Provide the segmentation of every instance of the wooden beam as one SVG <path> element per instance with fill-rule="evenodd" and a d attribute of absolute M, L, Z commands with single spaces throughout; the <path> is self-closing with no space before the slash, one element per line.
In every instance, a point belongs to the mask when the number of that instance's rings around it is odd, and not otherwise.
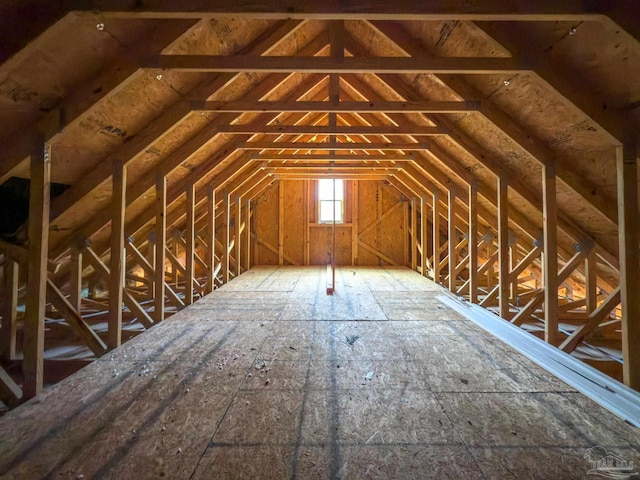
<path fill-rule="evenodd" d="M 211 186 L 207 190 L 207 235 L 206 235 L 208 246 L 206 253 L 206 261 L 208 265 L 207 276 L 207 291 L 212 292 L 215 287 L 215 242 L 216 238 L 215 229 L 216 228 L 215 221 L 216 214 L 215 191 Z"/>
<path fill-rule="evenodd" d="M 4 360 L 11 361 L 16 360 L 17 309 L 18 305 L 19 269 L 19 264 L 14 260 L 10 258 L 5 258 L 4 271 L 0 294 L 0 315 L 2 318 L 0 332 L 0 351 Z"/>
<path fill-rule="evenodd" d="M 234 256 L 236 260 L 235 269 L 234 273 L 237 278 L 241 273 L 242 263 L 241 259 L 242 255 L 241 250 L 241 234 L 242 216 L 241 199 L 236 195 L 235 202 L 235 212 L 234 235 L 235 244 L 234 245 Z"/>
<path fill-rule="evenodd" d="M 536 246 L 509 272 L 508 282 L 511 283 L 517 280 L 518 276 L 539 256 L 542 251 L 540 247 Z M 498 285 L 491 290 L 483 299 L 480 303 L 481 306 L 488 306 L 498 295 L 500 287 Z"/>
<path fill-rule="evenodd" d="M 416 198 L 412 198 L 411 201 L 411 261 L 411 267 L 413 271 L 418 271 L 418 248 L 419 242 L 418 242 L 417 219 L 417 202 Z"/>
<path fill-rule="evenodd" d="M 599 305 L 597 309 L 592 312 L 585 323 L 579 327 L 561 344 L 559 348 L 567 353 L 571 353 L 585 338 L 591 332 L 601 323 L 602 323 L 615 307 L 620 303 L 621 295 L 621 287 L 617 287 L 607 298 L 606 300 Z M 623 373 L 624 371 L 624 363 L 623 365 Z"/>
<path fill-rule="evenodd" d="M 624 384 L 636 390 L 640 390 L 640 255 L 639 251 L 640 239 L 640 232 L 638 202 L 638 179 L 637 175 L 638 153 L 635 143 L 629 141 L 622 147 L 617 147 L 616 152 L 619 229 L 618 228 L 620 269 L 620 294 L 622 306 L 622 330 L 623 372 Z"/>
<path fill-rule="evenodd" d="M 156 296 L 154 300 L 154 319 L 156 323 L 164 320 L 165 316 L 164 306 L 165 302 L 164 290 L 165 280 L 165 262 L 166 240 L 166 207 L 167 189 L 166 176 L 160 171 L 156 171 L 156 178 L 155 215 L 156 220 L 155 229 L 156 258 L 155 259 L 155 290 Z"/>
<path fill-rule="evenodd" d="M 71 304 L 77 311 L 81 311 L 82 303 L 83 271 L 82 251 L 79 245 L 72 245 L 71 248 L 69 266 L 69 287 L 70 293 L 69 300 Z"/>
<path fill-rule="evenodd" d="M 278 253 L 278 264 L 283 266 L 284 262 L 284 214 L 285 216 L 284 207 L 284 186 L 281 180 L 278 187 Z"/>
<path fill-rule="evenodd" d="M 441 21 L 459 20 L 474 21 L 604 21 L 602 13 L 607 13 L 607 9 L 598 8 L 598 4 L 587 4 L 578 0 L 569 0 L 559 3 L 548 0 L 543 0 L 533 3 L 522 0 L 517 0 L 506 5 L 488 0 L 476 1 L 472 4 L 462 4 L 453 0 L 435 0 L 428 3 L 422 3 L 409 0 L 397 0 L 392 4 L 367 0 L 352 0 L 347 3 L 321 2 L 292 3 L 288 0 L 272 0 L 265 9 L 265 3 L 252 0 L 218 0 L 214 2 L 197 2 L 186 8 L 182 3 L 158 2 L 146 7 L 135 4 L 135 7 L 123 8 L 122 2 L 114 0 L 100 2 L 100 12 L 105 18 L 184 19 L 194 19 L 228 17 L 237 17 L 271 19 L 293 18 L 298 19 L 337 20 L 362 20 L 362 18 L 384 20 L 418 20 Z M 93 4 L 83 7 L 74 2 L 73 9 L 84 9 L 92 13 Z"/>
<path fill-rule="evenodd" d="M 448 259 L 449 281 L 449 290 L 454 293 L 457 291 L 456 273 L 455 268 L 457 264 L 457 252 L 456 247 L 457 243 L 456 234 L 456 208 L 455 204 L 456 200 L 456 195 L 455 186 L 451 185 L 448 191 Z"/>
<path fill-rule="evenodd" d="M 359 240 L 359 245 L 381 259 L 393 266 L 398 266 L 397 262 L 375 248 L 361 240 Z"/>
<path fill-rule="evenodd" d="M 38 142 L 34 147 L 30 159 L 30 171 L 31 177 L 29 207 L 28 244 L 29 260 L 27 270 L 27 283 L 26 312 L 24 324 L 23 399 L 29 399 L 39 394 L 43 387 L 44 333 L 49 225 L 51 159 L 49 145 L 44 152 L 43 143 Z"/>
<path fill-rule="evenodd" d="M 563 283 L 587 256 L 594 246 L 593 242 L 585 241 L 574 255 L 560 270 L 558 274 L 558 285 Z M 541 305 L 544 299 L 544 291 L 532 298 L 511 320 L 512 323 L 519 326 L 526 321 L 529 316 Z"/>
<path fill-rule="evenodd" d="M 82 318 L 79 312 L 75 310 L 68 300 L 51 280 L 47 278 L 46 283 L 48 298 L 55 307 L 61 314 L 73 330 L 85 343 L 98 358 L 107 352 L 107 346 L 86 322 Z"/>
<path fill-rule="evenodd" d="M 82 199 L 86 195 L 108 179 L 111 174 L 111 165 L 109 161 L 116 159 L 122 159 L 125 164 L 134 159 L 192 112 L 187 102 L 177 102 L 148 124 L 144 128 L 91 171 L 77 184 L 55 200 L 52 207 L 52 214 L 54 218 Z M 258 37 L 242 49 L 242 53 L 252 53 L 258 55 L 267 53 L 284 40 L 292 35 L 304 23 L 298 20 L 284 20 L 276 23 L 262 35 Z M 208 77 L 187 93 L 192 98 L 207 98 L 228 86 L 239 74 L 235 72 L 212 77 Z M 252 91 L 257 96 L 252 100 L 258 100 L 267 92 L 273 88 L 271 81 L 266 81 Z M 155 179 L 151 178 L 150 186 L 143 190 L 153 187 Z M 90 237 L 93 232 L 84 232 L 86 237 Z M 312 51 L 308 54 L 316 53 Z"/>
<path fill-rule="evenodd" d="M 283 162 L 271 161 L 261 167 L 264 172 L 273 173 L 281 173 L 307 171 L 311 173 L 323 173 L 329 175 L 333 172 L 365 172 L 374 173 L 379 171 L 383 173 L 400 170 L 402 167 L 394 162 L 382 161 L 369 162 L 360 160 L 355 160 L 348 163 L 337 163 L 327 159 L 326 163 L 322 164 L 315 162 L 294 162 Z"/>
<path fill-rule="evenodd" d="M 432 197 L 432 218 L 433 250 L 433 260 L 432 264 L 433 272 L 433 279 L 435 283 L 440 283 L 441 278 L 440 271 L 440 217 L 439 196 L 438 192 L 433 192 Z"/>
<path fill-rule="evenodd" d="M 508 184 L 505 177 L 498 177 L 498 241 L 499 263 L 499 311 L 500 317 L 508 320 L 510 316 L 509 291 L 509 263 L 508 259 L 509 245 L 508 214 Z"/>
<path fill-rule="evenodd" d="M 468 237 L 469 265 L 469 301 L 472 303 L 477 303 L 478 299 L 477 295 L 478 291 L 478 247 L 477 242 L 478 226 L 477 203 L 477 192 L 478 188 L 477 181 L 474 177 L 469 185 L 468 216 L 469 214 L 468 225 L 469 230 Z"/>
<path fill-rule="evenodd" d="M 245 125 L 219 125 L 216 130 L 220 133 L 253 135 L 254 134 L 277 135 L 341 135 L 345 136 L 358 135 L 383 135 L 387 136 L 396 135 L 429 136 L 445 135 L 447 131 L 439 127 L 431 127 L 416 125 L 411 128 L 402 128 L 392 125 L 371 126 L 357 125 L 352 126 L 306 125 L 289 125 L 279 124 L 275 125 L 255 124 Z M 323 108 L 323 104 L 332 111 L 345 106 L 334 106 L 326 102 L 313 102 L 318 110 Z M 250 107 L 262 113 L 261 103 L 273 104 L 278 102 L 256 102 Z M 298 111 L 307 112 L 292 102 L 288 103 Z M 368 106 L 370 112 L 374 107 L 368 102 L 357 102 Z M 272 106 L 269 110 L 277 111 Z M 310 103 L 308 102 L 294 102 L 298 103 Z M 221 105 L 220 108 L 228 108 Z M 409 106 L 402 112 L 406 112 Z M 280 111 L 287 111 L 286 108 Z M 282 102 L 283 106 L 287 102 Z M 379 110 L 387 112 L 389 110 Z"/>
<path fill-rule="evenodd" d="M 228 283 L 230 278 L 230 247 L 229 249 L 230 241 L 230 200 L 228 192 L 225 190 L 223 193 L 223 222 L 222 226 L 223 230 L 223 247 L 222 260 L 223 264 L 222 269 L 222 273 L 223 283 Z"/>
<path fill-rule="evenodd" d="M 241 100 L 237 101 L 191 101 L 190 106 L 193 111 L 216 112 L 233 112 L 237 113 L 254 112 L 271 112 L 275 113 L 290 112 L 302 112 L 306 113 L 321 112 L 347 113 L 354 112 L 415 113 L 460 113 L 476 111 L 480 109 L 480 101 L 391 101 L 384 100 L 368 101 L 342 101 L 338 102 L 324 101 L 295 101 L 289 100 L 252 102 Z M 379 126 L 375 127 L 363 126 L 352 127 L 348 126 L 296 126 L 278 125 L 253 127 L 240 125 L 236 126 L 228 126 L 220 125 L 217 130 L 222 133 L 240 133 L 244 132 L 250 134 L 260 133 L 285 134 L 373 134 L 377 131 L 382 132 L 398 132 L 398 127 L 388 126 Z M 418 135 L 442 134 L 446 132 L 438 128 L 422 127 L 414 126 L 413 130 Z"/>
<path fill-rule="evenodd" d="M 22 399 L 23 393 L 19 386 L 14 381 L 8 373 L 0 365 L 0 399 L 10 407 L 14 407 L 18 405 Z"/>
<path fill-rule="evenodd" d="M 194 261 L 195 245 L 195 187 L 193 183 L 189 183 L 186 188 L 186 215 L 187 213 L 185 239 L 186 244 L 185 253 L 185 293 L 184 302 L 187 306 L 192 304 L 194 300 L 194 294 L 193 294 L 195 275 L 195 265 Z"/>
<path fill-rule="evenodd" d="M 252 217 L 251 204 L 251 200 L 247 198 L 244 209 L 246 218 L 245 225 L 245 238 L 244 242 L 246 261 L 246 270 L 248 271 L 251 267 L 251 251 L 252 253 L 251 244 L 251 223 Z"/>
<path fill-rule="evenodd" d="M 243 150 L 296 150 L 339 151 L 364 150 L 365 151 L 404 150 L 408 151 L 415 150 L 428 150 L 431 144 L 425 143 L 368 143 L 362 142 L 356 143 L 350 142 L 338 143 L 334 145 L 327 142 L 275 142 L 257 141 L 255 142 L 241 142 L 236 145 L 237 148 Z"/>
<path fill-rule="evenodd" d="M 411 161 L 415 159 L 414 153 L 398 154 L 391 152 L 383 153 L 369 152 L 356 154 L 353 152 L 348 154 L 335 154 L 331 157 L 331 161 L 338 162 L 355 162 L 359 161 L 368 162 L 384 161 L 391 162 L 402 162 Z M 324 164 L 328 161 L 328 154 L 297 154 L 275 153 L 266 152 L 261 154 L 255 154 L 249 158 L 249 160 L 266 162 L 271 161 L 299 161 L 308 163 L 317 162 Z"/>
<path fill-rule="evenodd" d="M 418 58 L 396 57 L 346 57 L 342 59 L 335 59 L 329 56 L 295 56 L 217 55 L 161 55 L 142 60 L 141 64 L 142 68 L 195 72 L 250 72 L 289 73 L 293 72 L 316 73 L 390 73 L 471 74 L 510 74 L 528 70 L 517 59 L 510 57 L 427 57 Z"/>
<path fill-rule="evenodd" d="M 114 162 L 112 180 L 112 195 L 111 206 L 113 215 L 111 225 L 111 243 L 109 289 L 109 309 L 107 335 L 107 343 L 110 349 L 117 348 L 121 343 L 123 298 L 125 259 L 123 255 L 124 249 L 124 237 L 126 202 L 126 168 L 119 162 Z"/>
<path fill-rule="evenodd" d="M 422 276 L 427 276 L 428 263 L 427 254 L 428 221 L 427 220 L 427 202 L 424 196 L 425 193 L 419 197 L 420 213 L 420 225 L 418 234 L 419 236 L 420 251 L 419 249 L 420 257 L 419 270 Z"/>
<path fill-rule="evenodd" d="M 29 254 L 28 249 L 23 246 L 17 245 L 7 242 L 3 240 L 0 240 L 0 251 L 4 253 L 19 263 L 23 264 L 27 264 L 29 260 Z"/>
<path fill-rule="evenodd" d="M 557 260 L 558 256 L 557 237 L 557 216 L 556 181 L 555 168 L 551 165 L 545 165 L 543 169 L 543 232 L 544 237 L 543 248 L 543 276 L 545 323 L 545 342 L 557 346 L 559 342 L 558 319 L 558 267 Z"/>
<path fill-rule="evenodd" d="M 481 113 L 492 122 L 533 157 L 543 164 L 555 163 L 555 154 L 541 139 L 535 137 L 529 129 L 525 128 L 507 114 L 495 103 L 490 99 L 483 99 L 481 106 Z M 577 174 L 569 167 L 556 166 L 558 178 L 592 204 L 612 222 L 616 220 L 615 206 L 599 193 L 593 194 L 595 186 L 590 184 L 584 177 Z M 401 25 L 393 22 L 374 22 L 375 28 L 403 49 L 409 56 L 430 55 L 437 55 L 436 47 L 432 47 L 429 51 L 406 32 Z M 436 77 L 462 98 L 479 98 L 480 91 L 466 79 L 460 76 L 450 75 L 440 75 Z M 478 26 L 482 29 L 487 29 L 486 23 Z M 509 44 L 504 46 L 510 49 L 513 45 Z M 501 26 L 493 26 L 493 28 L 499 30 Z M 511 39 L 512 35 L 507 36 Z"/>
<path fill-rule="evenodd" d="M 359 182 L 355 179 L 352 183 L 351 197 L 352 233 L 352 266 L 358 266 L 358 258 L 359 218 Z"/>
<path fill-rule="evenodd" d="M 598 295 L 597 288 L 597 259 L 595 251 L 593 249 L 587 256 L 585 260 L 585 294 L 586 292 L 585 302 L 587 313 L 592 313 L 597 307 L 597 299 Z"/>
<path fill-rule="evenodd" d="M 146 328 L 150 328 L 154 323 L 148 313 L 142 308 L 134 297 L 125 290 L 123 292 L 123 301 L 131 311 Z M 96 272 L 107 279 L 110 277 L 110 270 L 95 252 L 89 245 L 85 245 L 84 252 L 86 259 L 93 267 Z M 140 265 L 144 268 L 149 263 L 145 262 Z"/>

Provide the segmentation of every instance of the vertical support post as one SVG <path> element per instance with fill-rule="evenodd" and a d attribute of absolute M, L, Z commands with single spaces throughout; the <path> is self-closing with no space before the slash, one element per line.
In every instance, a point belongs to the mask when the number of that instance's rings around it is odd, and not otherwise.
<path fill-rule="evenodd" d="M 109 309 L 107 335 L 107 344 L 109 349 L 116 348 L 121 345 L 122 317 L 125 259 L 124 250 L 125 246 L 124 241 L 126 202 L 126 169 L 122 163 L 114 160 L 112 175 L 112 193 L 111 206 L 112 212 L 110 252 Z"/>
<path fill-rule="evenodd" d="M 16 359 L 17 310 L 18 296 L 19 272 L 19 265 L 11 258 L 6 258 L 4 266 L 4 273 L 2 285 L 2 289 L 0 293 L 0 314 L 2 318 L 2 326 L 0 330 L 0 350 L 4 359 L 11 361 Z"/>
<path fill-rule="evenodd" d="M 434 192 L 432 198 L 432 230 L 433 236 L 433 271 L 434 277 L 433 279 L 435 283 L 440 283 L 440 257 L 439 253 L 440 247 L 440 215 L 439 196 L 438 192 Z"/>
<path fill-rule="evenodd" d="M 634 142 L 626 142 L 623 147 L 616 147 L 617 177 L 618 218 L 620 282 L 622 317 L 623 380 L 626 385 L 636 390 L 640 390 L 640 339 L 640 280 L 640 258 L 638 248 L 640 237 L 640 227 L 638 223 L 639 214 L 638 207 L 637 148 Z"/>
<path fill-rule="evenodd" d="M 428 261 L 427 245 L 428 233 L 428 226 L 427 203 L 425 198 L 421 195 L 420 202 L 421 221 L 421 225 L 420 240 L 422 249 L 421 262 L 421 272 L 423 276 L 427 277 Z"/>
<path fill-rule="evenodd" d="M 510 238 L 509 255 L 510 271 L 513 271 L 518 264 L 519 259 L 518 252 L 518 247 L 515 238 Z M 510 281 L 510 298 L 515 301 L 518 295 L 518 279 L 516 276 L 511 283 Z"/>
<path fill-rule="evenodd" d="M 505 178 L 499 176 L 498 183 L 498 237 L 499 259 L 499 308 L 500 316 L 505 319 L 509 319 L 509 264 L 508 260 L 509 254 L 508 215 L 508 184 Z"/>
<path fill-rule="evenodd" d="M 303 180 L 303 203 L 302 201 L 303 212 L 303 265 L 309 265 L 309 207 L 311 202 L 309 201 L 310 189 L 310 180 Z"/>
<path fill-rule="evenodd" d="M 456 233 L 456 206 L 455 208 L 456 195 L 455 186 L 451 185 L 448 191 L 448 254 L 449 258 L 448 262 L 449 284 L 449 290 L 455 293 L 457 290 L 456 274 L 457 258 L 456 244 L 457 246 Z"/>
<path fill-rule="evenodd" d="M 28 250 L 29 254 L 27 291 L 26 302 L 26 314 L 24 324 L 23 399 L 29 399 L 40 393 L 43 387 L 44 345 L 44 331 L 46 296 L 47 267 L 50 201 L 50 173 L 51 167 L 49 146 L 44 152 L 43 143 L 38 142 L 30 158 L 30 169 L 31 175 L 28 232 L 29 243 Z"/>
<path fill-rule="evenodd" d="M 186 187 L 186 233 L 185 269 L 186 274 L 185 285 L 185 305 L 191 305 L 194 299 L 193 290 L 195 271 L 194 257 L 195 247 L 195 187 L 193 183 L 189 183 Z"/>
<path fill-rule="evenodd" d="M 472 303 L 477 303 L 478 299 L 477 295 L 478 291 L 478 227 L 477 204 L 477 192 L 478 188 L 476 179 L 474 177 L 469 186 L 469 218 L 468 222 L 469 230 L 468 248 L 469 254 L 469 301 Z"/>
<path fill-rule="evenodd" d="M 358 221 L 359 217 L 358 212 L 358 193 L 359 183 L 357 179 L 352 182 L 352 193 L 351 191 L 352 199 L 352 265 L 357 267 L 358 263 L 358 241 L 359 225 Z"/>
<path fill-rule="evenodd" d="M 230 241 L 230 196 L 225 190 L 223 193 L 223 247 L 223 264 L 222 269 L 223 283 L 229 283 L 230 274 L 230 251 L 229 247 Z"/>
<path fill-rule="evenodd" d="M 417 247 L 418 243 L 417 222 L 417 199 L 412 197 L 411 202 L 411 267 L 413 271 L 417 271 L 418 267 L 417 260 Z"/>
<path fill-rule="evenodd" d="M 586 309 L 588 314 L 591 314 L 597 307 L 597 261 L 595 249 L 591 249 L 585 260 L 585 279 L 586 301 Z"/>
<path fill-rule="evenodd" d="M 555 166 L 546 164 L 543 168 L 543 269 L 544 295 L 545 331 L 545 341 L 553 345 L 559 345 L 558 316 L 558 289 L 557 214 L 556 179 Z"/>
<path fill-rule="evenodd" d="M 155 322 L 159 322 L 164 320 L 165 316 L 164 306 L 165 302 L 164 287 L 165 280 L 166 232 L 166 200 L 167 190 L 166 177 L 159 169 L 156 174 L 156 188 L 155 211 L 156 215 L 155 234 L 156 243 L 155 248 L 155 283 L 154 316 Z"/>
<path fill-rule="evenodd" d="M 156 257 L 155 232 L 152 231 L 148 236 L 147 247 L 147 259 L 149 263 L 153 269 L 154 273 L 149 276 L 150 284 L 149 291 L 151 299 L 155 299 L 155 261 Z"/>
<path fill-rule="evenodd" d="M 172 253 L 175 258 L 179 258 L 179 244 L 178 239 L 180 234 L 177 230 L 173 230 L 170 235 L 170 240 L 169 247 Z M 177 266 L 173 263 L 170 264 L 171 272 L 171 283 L 173 287 L 177 289 L 179 282 L 180 272 Z"/>
<path fill-rule="evenodd" d="M 74 308 L 79 312 L 81 311 L 82 281 L 82 274 L 83 270 L 82 259 L 82 251 L 80 247 L 76 245 L 72 245 L 71 250 L 69 269 L 69 280 L 70 294 L 69 301 Z"/>
<path fill-rule="evenodd" d="M 242 217 L 241 202 L 239 197 L 236 197 L 235 206 L 235 217 L 236 219 L 235 224 L 234 235 L 235 241 L 234 248 L 235 252 L 234 256 L 236 260 L 235 267 L 235 277 L 239 276 L 241 273 L 242 256 L 241 251 L 241 231 Z"/>
<path fill-rule="evenodd" d="M 208 267 L 207 290 L 208 292 L 212 292 L 215 287 L 215 219 L 216 214 L 215 210 L 216 206 L 215 199 L 215 190 L 212 188 L 208 188 L 207 193 L 207 233 L 206 237 L 208 244 L 208 248 L 206 255 Z"/>
<path fill-rule="evenodd" d="M 282 179 L 281 181 L 280 179 L 278 189 L 278 199 L 279 203 L 278 212 L 278 264 L 283 266 L 284 262 L 284 196 L 283 192 L 284 188 Z"/>
<path fill-rule="evenodd" d="M 412 232 L 410 232 L 410 228 L 409 215 L 410 215 L 408 202 L 403 202 L 402 206 L 403 208 L 403 231 L 405 238 L 403 244 L 404 244 L 403 255 L 403 265 L 409 266 L 409 255 L 411 247 L 412 239 Z"/>
<path fill-rule="evenodd" d="M 251 209 L 251 199 L 246 199 L 245 210 L 246 223 L 245 228 L 245 241 L 246 263 L 246 270 L 248 271 L 251 267 L 251 220 L 252 216 Z"/>

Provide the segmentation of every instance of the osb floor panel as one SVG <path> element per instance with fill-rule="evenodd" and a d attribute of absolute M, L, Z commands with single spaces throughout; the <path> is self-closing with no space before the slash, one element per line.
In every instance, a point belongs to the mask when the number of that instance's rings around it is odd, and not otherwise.
<path fill-rule="evenodd" d="M 214 293 L 75 374 L 0 420 L 0 473 L 5 478 L 104 478 L 233 479 L 276 478 L 475 478 L 589 478 L 588 448 L 596 446 L 640 466 L 640 433 L 437 301 L 441 288 L 407 269 L 379 268 L 340 268 L 334 297 L 325 295 L 326 272 L 324 268 L 259 267 L 241 276 Z"/>

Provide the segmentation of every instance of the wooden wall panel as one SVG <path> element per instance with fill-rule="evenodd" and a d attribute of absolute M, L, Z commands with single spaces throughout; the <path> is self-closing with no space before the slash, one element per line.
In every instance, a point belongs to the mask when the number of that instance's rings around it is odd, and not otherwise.
<path fill-rule="evenodd" d="M 283 238 L 284 242 L 284 251 L 287 257 L 299 264 L 304 264 L 304 210 L 306 202 L 304 200 L 304 181 L 281 181 L 280 186 L 283 190 L 285 211 L 283 217 L 284 234 Z M 289 263 L 285 261 L 285 264 Z"/>
<path fill-rule="evenodd" d="M 309 228 L 309 265 L 325 265 L 329 263 L 332 246 L 332 225 L 318 224 L 317 182 L 309 181 L 310 194 L 305 197 L 304 181 L 282 180 L 276 187 L 260 195 L 255 201 L 255 221 L 254 226 L 258 241 L 254 258 L 257 265 L 278 265 L 278 226 L 283 225 L 284 264 L 296 263 L 305 265 L 305 229 Z M 351 201 L 355 183 L 348 180 L 345 184 L 344 223 L 336 225 L 336 259 L 338 265 L 353 265 L 353 247 L 359 238 L 354 233 L 354 207 L 358 210 L 357 225 L 360 241 L 367 245 L 358 247 L 358 265 L 374 265 L 405 264 L 404 255 L 406 236 L 404 229 L 406 215 L 401 195 L 395 188 L 385 182 L 369 181 L 358 181 L 357 206 Z M 283 222 L 279 222 L 280 198 L 280 188 L 282 192 Z M 309 222 L 306 226 L 305 219 Z"/>
<path fill-rule="evenodd" d="M 256 246 L 254 250 L 254 261 L 256 265 L 278 265 L 278 243 L 279 187 L 277 184 L 275 188 L 271 188 L 262 193 L 256 200 L 255 205 L 255 232 Z M 275 252 L 267 246 L 267 244 L 275 248 Z"/>

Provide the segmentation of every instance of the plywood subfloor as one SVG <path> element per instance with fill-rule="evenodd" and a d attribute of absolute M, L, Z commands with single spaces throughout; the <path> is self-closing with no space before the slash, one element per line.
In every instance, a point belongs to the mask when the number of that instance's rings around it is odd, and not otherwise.
<path fill-rule="evenodd" d="M 640 466 L 640 433 L 441 304 L 436 298 L 441 288 L 406 269 L 380 268 L 345 268 L 338 270 L 336 295 L 325 296 L 325 268 L 262 267 L 249 271 L 202 300 L 87 367 L 0 419 L 0 475 L 4 478 L 166 478 L 171 479 L 248 478 L 476 478 L 586 478 L 591 465 L 585 455 L 594 445 Z"/>

